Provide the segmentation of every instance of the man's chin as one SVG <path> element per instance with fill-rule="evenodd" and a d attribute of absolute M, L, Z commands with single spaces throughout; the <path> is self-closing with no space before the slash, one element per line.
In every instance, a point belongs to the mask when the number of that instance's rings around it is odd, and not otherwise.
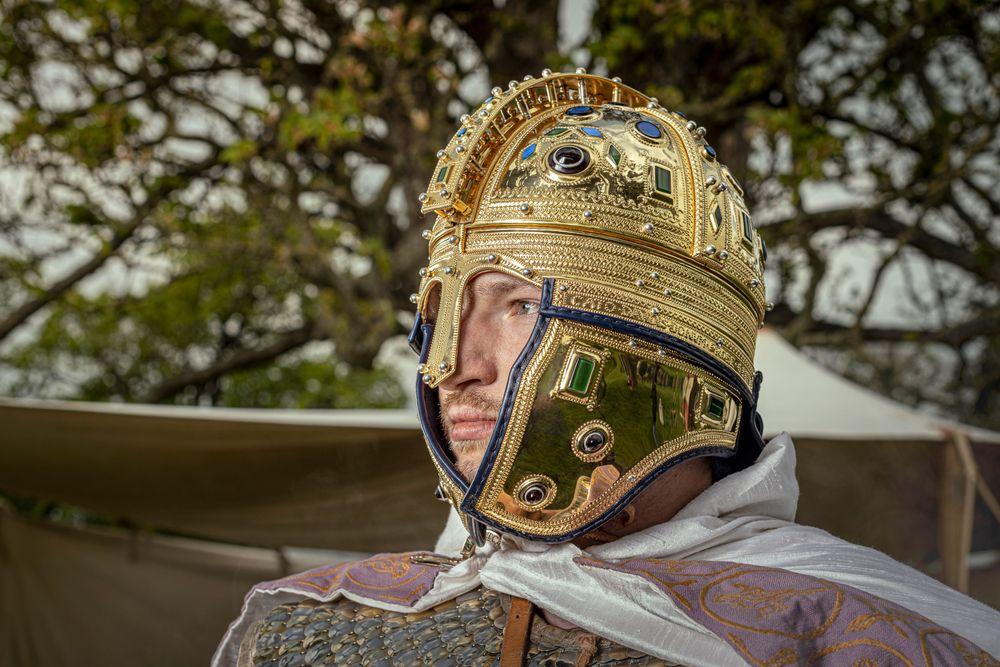
<path fill-rule="evenodd" d="M 467 482 L 471 482 L 477 471 L 482 460 L 483 455 L 488 444 L 488 441 L 480 440 L 460 440 L 450 442 L 451 451 L 455 460 L 455 465 L 459 472 Z"/>

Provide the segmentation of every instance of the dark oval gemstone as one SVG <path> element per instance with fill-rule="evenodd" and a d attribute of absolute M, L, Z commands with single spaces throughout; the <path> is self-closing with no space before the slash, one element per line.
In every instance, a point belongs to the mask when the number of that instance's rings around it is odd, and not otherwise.
<path fill-rule="evenodd" d="M 527 504 L 532 505 L 537 504 L 543 501 L 546 495 L 546 490 L 544 486 L 540 484 L 532 484 L 522 491 L 522 500 Z"/>
<path fill-rule="evenodd" d="M 655 124 L 647 120 L 642 120 L 635 125 L 636 129 L 642 134 L 650 138 L 657 139 L 661 137 L 662 133 L 659 127 Z"/>
<path fill-rule="evenodd" d="M 582 116 L 587 115 L 593 112 L 593 108 L 590 106 L 582 105 L 572 107 L 566 111 L 566 115 L 573 116 Z"/>
<path fill-rule="evenodd" d="M 707 145 L 703 148 L 705 152 L 709 158 L 714 160 L 717 156 L 715 149 L 711 145 Z"/>
<path fill-rule="evenodd" d="M 687 121 L 687 117 L 683 112 L 675 110 L 671 112 Z"/>
<path fill-rule="evenodd" d="M 581 450 L 585 453 L 593 453 L 599 450 L 604 446 L 606 439 L 605 433 L 597 428 L 588 432 L 582 437 L 579 445 Z"/>
<path fill-rule="evenodd" d="M 588 152 L 579 146 L 567 145 L 558 148 L 549 155 L 549 164 L 552 169 L 561 174 L 573 174 L 581 172 L 588 166 L 590 159 Z"/>

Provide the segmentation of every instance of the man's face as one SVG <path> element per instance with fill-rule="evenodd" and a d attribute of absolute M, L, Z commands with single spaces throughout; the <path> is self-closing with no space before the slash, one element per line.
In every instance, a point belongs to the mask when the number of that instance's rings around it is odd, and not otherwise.
<path fill-rule="evenodd" d="M 541 295 L 539 288 L 521 279 L 499 272 L 487 272 L 475 276 L 466 288 L 464 299 L 456 370 L 439 388 L 442 424 L 456 460 L 457 467 L 466 480 L 471 480 L 478 467 L 495 424 L 510 370 L 527 341 L 536 321 Z"/>

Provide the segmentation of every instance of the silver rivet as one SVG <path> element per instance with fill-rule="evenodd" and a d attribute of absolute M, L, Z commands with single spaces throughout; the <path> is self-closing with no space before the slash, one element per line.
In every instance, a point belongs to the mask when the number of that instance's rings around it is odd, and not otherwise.
<path fill-rule="evenodd" d="M 642 230 L 646 233 L 652 233 L 654 230 L 654 225 L 651 223 L 647 223 L 643 225 Z"/>
<path fill-rule="evenodd" d="M 424 277 L 427 273 L 427 268 L 423 267 L 421 268 L 420 268 L 418 272 L 419 276 Z"/>
<path fill-rule="evenodd" d="M 425 384 L 429 384 L 432 380 L 433 379 L 431 375 L 426 373 L 422 376 L 422 380 Z"/>
<path fill-rule="evenodd" d="M 456 236 L 452 236 L 448 238 L 448 243 L 452 245 L 457 244 L 458 242 L 458 237 Z"/>
<path fill-rule="evenodd" d="M 593 212 L 590 210 L 585 210 L 583 213 L 583 217 L 586 219 L 590 219 L 593 215 Z"/>
<path fill-rule="evenodd" d="M 446 153 L 443 149 L 439 149 L 436 153 L 436 158 L 440 159 L 444 157 Z"/>
<path fill-rule="evenodd" d="M 441 362 L 439 365 L 439 370 L 443 371 L 447 371 L 450 365 L 446 362 Z"/>
<path fill-rule="evenodd" d="M 650 313 L 655 316 L 660 314 L 660 309 L 657 307 L 652 307 Z"/>
<path fill-rule="evenodd" d="M 705 128 L 703 126 L 697 128 L 694 133 L 698 138 L 704 138 L 707 132 Z"/>
<path fill-rule="evenodd" d="M 644 280 L 638 278 L 635 282 L 636 287 L 643 287 L 645 284 Z"/>
<path fill-rule="evenodd" d="M 698 127 L 696 122 L 692 120 L 691 120 L 686 123 L 686 127 L 689 131 L 694 132 L 697 128 Z"/>
<path fill-rule="evenodd" d="M 705 187 L 710 187 L 716 183 L 717 181 L 716 177 L 713 175 L 711 175 L 706 178 L 705 183 Z"/>
<path fill-rule="evenodd" d="M 709 255 L 713 255 L 716 251 L 716 247 L 713 245 L 707 245 L 704 250 L 704 254 Z"/>
<path fill-rule="evenodd" d="M 551 76 L 552 72 L 550 69 L 546 68 L 541 71 L 541 76 L 544 77 L 542 78 Z"/>
<path fill-rule="evenodd" d="M 518 82 L 515 80 L 511 80 L 508 84 L 509 89 L 513 90 L 517 88 Z"/>
<path fill-rule="evenodd" d="M 658 355 L 662 357 L 665 357 L 667 354 L 666 350 L 663 348 L 659 348 L 658 351 Z"/>
<path fill-rule="evenodd" d="M 460 123 L 464 124 L 468 121 L 470 117 L 469 114 L 464 114 L 460 116 Z"/>
<path fill-rule="evenodd" d="M 725 260 L 728 258 L 729 254 L 727 251 L 723 250 L 721 251 L 720 251 L 718 256 L 720 260 Z"/>
<path fill-rule="evenodd" d="M 711 189 L 712 191 L 717 194 L 724 192 L 729 188 L 725 183 L 720 183 Z"/>
<path fill-rule="evenodd" d="M 532 270 L 529 268 L 523 268 L 521 272 L 523 276 L 530 277 L 532 274 Z"/>
<path fill-rule="evenodd" d="M 412 293 L 409 297 L 410 302 L 414 304 L 416 304 L 418 300 L 418 294 L 416 293 Z"/>
<path fill-rule="evenodd" d="M 439 193 L 440 196 L 443 197 L 447 197 L 449 193 L 447 189 L 441 189 Z"/>
<path fill-rule="evenodd" d="M 621 77 L 618 77 L 616 76 L 611 78 L 611 81 L 615 83 L 621 83 L 622 81 Z"/>
<path fill-rule="evenodd" d="M 582 67 L 578 67 L 575 71 L 577 75 L 582 75 L 587 73 L 586 69 Z"/>
<path fill-rule="evenodd" d="M 418 202 L 422 203 L 422 202 L 426 201 L 427 197 L 427 194 L 422 192 L 417 197 Z"/>
<path fill-rule="evenodd" d="M 558 290 L 561 292 L 565 292 L 568 290 L 568 286 L 564 284 L 560 284 L 562 285 L 559 285 Z"/>
<path fill-rule="evenodd" d="M 522 203 L 519 208 L 522 212 L 526 212 L 530 211 L 531 207 L 528 203 Z"/>
<path fill-rule="evenodd" d="M 491 93 L 494 97 L 498 97 L 503 95 L 503 90 L 501 87 L 497 86 L 497 87 L 492 88 Z"/>
<path fill-rule="evenodd" d="M 751 288 L 755 288 L 759 287 L 760 283 L 759 279 L 753 278 L 755 279 L 751 279 L 749 284 Z"/>
<path fill-rule="evenodd" d="M 765 307 L 766 311 L 771 312 L 774 308 L 774 303 L 769 301 L 765 303 Z"/>
<path fill-rule="evenodd" d="M 485 118 L 488 116 L 488 112 L 484 109 L 479 112 L 479 116 L 483 118 Z"/>
<path fill-rule="evenodd" d="M 724 341 L 722 338 L 718 338 L 715 343 L 717 347 L 723 347 L 724 345 Z"/>
<path fill-rule="evenodd" d="M 672 296 L 672 290 L 668 288 L 667 288 L 663 290 L 663 296 L 668 297 Z"/>
<path fill-rule="evenodd" d="M 489 263 L 495 263 L 499 260 L 498 259 L 497 255 L 493 254 L 488 254 L 485 259 Z"/>
<path fill-rule="evenodd" d="M 465 147 L 460 145 L 456 147 L 456 153 L 462 153 L 465 151 Z"/>
<path fill-rule="evenodd" d="M 650 109 L 654 109 L 658 107 L 658 106 L 659 105 L 654 102 L 651 101 L 647 103 L 646 107 Z"/>
<path fill-rule="evenodd" d="M 533 77 L 529 74 L 527 74 L 523 76 L 523 81 L 530 81 Z"/>
<path fill-rule="evenodd" d="M 653 271 L 650 273 L 650 277 L 655 280 L 660 278 L 660 274 L 657 271 Z"/>
<path fill-rule="evenodd" d="M 638 344 L 634 339 L 630 339 L 628 343 L 629 347 L 634 348 L 638 347 Z"/>
<path fill-rule="evenodd" d="M 454 273 L 454 268 L 449 266 L 444 268 L 444 272 L 446 275 L 450 275 Z"/>
<path fill-rule="evenodd" d="M 421 233 L 422 238 L 426 239 L 424 240 L 428 240 L 431 238 L 432 234 L 430 230 L 424 229 Z"/>
<path fill-rule="evenodd" d="M 637 477 L 635 476 L 637 475 L 631 474 L 627 476 L 628 481 L 632 482 L 636 481 Z"/>

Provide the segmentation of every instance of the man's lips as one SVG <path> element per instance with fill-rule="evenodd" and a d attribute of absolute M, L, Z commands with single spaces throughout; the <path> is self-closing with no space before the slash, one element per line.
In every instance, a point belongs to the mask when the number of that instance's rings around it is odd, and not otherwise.
<path fill-rule="evenodd" d="M 452 425 L 450 436 L 453 441 L 482 440 L 488 439 L 491 435 L 497 419 L 492 415 L 474 410 L 459 408 L 448 411 L 448 418 Z"/>

